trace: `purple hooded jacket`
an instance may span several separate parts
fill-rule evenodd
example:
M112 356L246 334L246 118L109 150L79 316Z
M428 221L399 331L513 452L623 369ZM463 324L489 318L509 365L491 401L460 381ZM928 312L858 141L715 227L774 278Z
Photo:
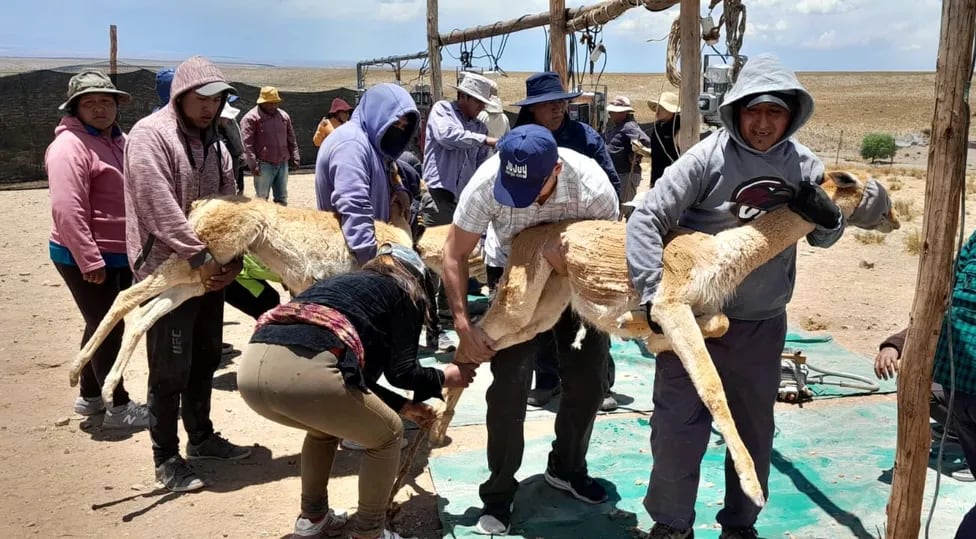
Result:
M374 257L377 249L373 220L388 222L390 218L391 190L388 173L390 163L402 153L416 132L419 125L419 112L409 94L399 86L389 83L374 86L365 92L348 122L337 128L325 141L318 151L316 162L315 184L318 210L335 211L340 217L342 231L348 246L361 265ZM402 114L407 116L408 124L405 130L390 133L391 137L383 139Z

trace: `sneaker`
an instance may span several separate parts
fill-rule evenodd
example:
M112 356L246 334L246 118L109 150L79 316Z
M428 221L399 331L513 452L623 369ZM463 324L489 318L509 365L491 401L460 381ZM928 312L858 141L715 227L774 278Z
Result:
M536 407L542 407L549 403L553 398L561 392L561 388L557 385L556 387L548 389L541 389L537 388L529 391L527 401L528 405Z
M76 398L74 405L74 412L79 415L88 417L102 413L105 411L105 406L101 397L88 398L80 396Z
M962 482L972 482L976 479L973 474L971 470L967 467L958 470L951 473L951 477L956 480Z
M337 513L331 509L316 521L300 516L296 520L294 530L292 537L319 537L323 535L331 537L340 535L348 520L348 516L346 512Z
M136 429L144 429L149 427L150 423L150 416L146 405L131 401L126 404L110 408L106 410L101 428Z
M364 451L368 448L352 440L342 439L340 443L341 447L347 450L358 451ZM401 450L405 448L409 445L409 441L405 437L401 438L400 447Z
M251 455L251 449L247 447L239 446L233 444L218 434L220 433L214 432L210 437L198 445L187 443L187 458L190 460L201 460L205 459L220 460L238 460L246 458Z
M512 506L511 504L485 504L481 514L473 531L477 534L482 535L507 535L510 529Z
M600 484L587 474L577 474L573 476L564 478L559 477L548 467L544 476L546 481L551 487L569 492L576 498L587 503L598 504L607 500L607 494L604 488Z
M660 523L656 523L649 532L648 539L694 539L694 533L693 529L680 530Z
M758 539L759 537L757 530L751 526L750 527L740 528L723 529L718 539Z
M203 488L205 485L185 460L177 454L155 468L155 474L158 485L167 489L173 492L185 492L197 490Z
M442 332L438 337L437 350L440 352L451 352L457 350L457 341L455 337L451 335L446 332Z
M600 406L599 411L606 412L610 412L618 409L619 405L615 397L612 393L608 393L604 398Z

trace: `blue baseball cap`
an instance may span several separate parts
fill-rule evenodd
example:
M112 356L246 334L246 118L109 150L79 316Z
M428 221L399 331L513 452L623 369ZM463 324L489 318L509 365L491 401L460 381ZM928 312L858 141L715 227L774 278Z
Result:
M549 129L535 124L530 124L514 128L501 138L497 144L500 161L498 176L494 189L494 197L501 205L517 208L525 208L531 205L539 195L545 183L559 160L557 144Z

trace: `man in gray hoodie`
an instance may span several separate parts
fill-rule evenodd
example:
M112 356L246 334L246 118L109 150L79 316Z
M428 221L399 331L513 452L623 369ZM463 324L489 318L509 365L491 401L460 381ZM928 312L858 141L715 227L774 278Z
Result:
M817 225L806 239L812 246L829 247L841 237L844 225L840 211L818 185L824 173L822 162L807 148L791 137L813 115L814 101L792 73L773 57L759 56L748 62L720 108L723 127L689 150L669 167L627 223L626 252L630 274L652 328L661 332L650 313L661 278L663 238L678 227L713 234L745 223L786 202L794 212ZM786 306L794 290L796 248L792 246L749 275L723 307L731 326L723 337L705 342L721 378L735 423L754 461L766 497L774 429L773 412L780 380L780 358L786 338ZM708 445L712 421L678 358L671 352L658 354L653 392L654 411L651 439L653 464L644 506L656 523L649 534L652 539L692 539L701 461ZM722 527L721 539L753 539L759 536L754 526L760 510L743 494L730 459L726 456L726 500L716 519Z

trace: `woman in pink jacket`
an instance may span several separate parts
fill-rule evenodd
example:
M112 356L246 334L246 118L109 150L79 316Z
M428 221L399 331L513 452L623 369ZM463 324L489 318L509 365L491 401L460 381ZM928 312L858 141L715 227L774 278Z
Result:
M131 285L132 277L126 253L123 183L123 155L125 136L116 122L118 106L130 102L130 95L117 89L106 75L92 70L73 76L68 83L67 101L58 108L66 113L55 130L55 139L46 150L45 165L48 175L53 221L49 255L70 291L86 323L82 343L89 339L119 293ZM112 407L107 410L100 396L101 386L112 366L121 345L123 325L119 324L96 352L81 374L80 396L75 400L74 411L80 415L92 416L104 413L103 428L147 428L149 420L145 405L132 402L121 382L115 391Z

